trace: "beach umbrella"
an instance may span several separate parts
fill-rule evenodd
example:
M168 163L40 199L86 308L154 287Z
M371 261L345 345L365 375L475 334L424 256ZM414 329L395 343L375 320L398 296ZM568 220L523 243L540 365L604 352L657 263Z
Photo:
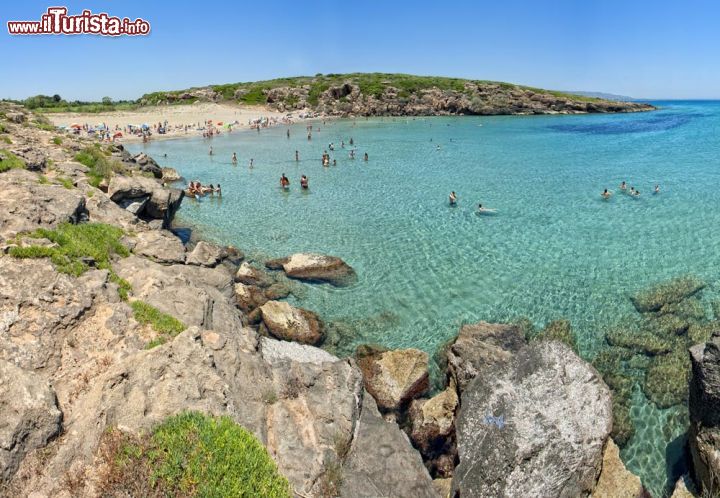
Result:
M124 135L120 132L116 132L113 136L113 138L118 138L123 136Z
M74 128L78 128L78 129L82 128L82 125L75 123L76 124L71 124L71 127Z
M219 126L222 126L223 124L223 122L221 121L219 122L217 122L218 127Z

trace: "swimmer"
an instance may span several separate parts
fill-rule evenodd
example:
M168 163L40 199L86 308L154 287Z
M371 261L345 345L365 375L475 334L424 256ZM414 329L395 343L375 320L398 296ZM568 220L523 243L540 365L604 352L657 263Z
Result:
M449 197L449 202L450 206L455 206L457 203L457 197L455 192L453 191L452 191Z
M611 193L607 190L609 189L604 189L603 193L601 195L605 200L609 199L611 197Z
M349 143L351 146L354 145L354 141L352 137L351 137L349 141Z
M656 184L654 188L654 192L652 193L656 194L659 194L660 192L660 188L658 184Z
M337 165L336 159L333 159L332 165L335 166Z
M290 137L290 131L291 130L287 129L286 135L289 140Z
M217 193L221 198L222 194L221 185L218 183L216 188L215 189L215 193Z
M366 163L369 159L368 153L366 153L368 152L364 153L364 161L366 161Z
M283 173L280 180L280 184L282 188L286 189L288 188L290 183L288 178L286 177L285 173Z
M627 188L626 183L624 180L619 187L621 191L625 192Z
M640 196L640 194L639 190L635 190L631 192L631 195L636 198Z
M352 159L356 158L355 157L355 153L354 150L351 150L349 154L349 158Z
M300 184L302 189L307 189L309 188L308 179L305 175L302 175L300 180Z
M209 155L211 155L212 157L213 153L213 148L211 145L209 148Z
M254 160L255 159L251 158L249 163L249 167L251 170L254 166Z
M297 149L295 152L295 161L298 162L299 160L299 152Z
M238 161L237 158L236 154L237 153L233 152L232 157L232 164L236 165Z
M633 188L631 185L630 190L629 194L631 195L634 195L635 194L635 190L634 187Z

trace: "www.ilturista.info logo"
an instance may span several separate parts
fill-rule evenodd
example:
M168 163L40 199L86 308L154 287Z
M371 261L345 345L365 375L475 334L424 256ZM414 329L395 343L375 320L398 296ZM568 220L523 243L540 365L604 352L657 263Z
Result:
M41 17L39 21L7 21L9 35L32 35L61 34L67 35L88 34L106 36L121 36L125 35L132 36L147 35L150 31L150 23L140 18L133 20L111 16L106 13L93 14L90 10L84 10L78 15L67 15L67 7L49 7Z

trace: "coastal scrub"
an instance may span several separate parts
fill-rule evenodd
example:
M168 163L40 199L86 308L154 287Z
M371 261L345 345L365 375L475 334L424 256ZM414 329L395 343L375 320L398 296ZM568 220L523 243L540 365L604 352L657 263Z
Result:
M36 245L11 248L9 254L17 258L50 258L58 271L75 276L80 276L92 266L99 269L112 270L110 265L111 259L114 255L125 257L129 255L128 249L119 241L124 232L120 228L105 224L95 223L76 224L64 223L54 230L38 229L33 232L20 236L20 238L28 237L34 239L48 239L53 245L46 246Z
M8 171L12 169L22 169L26 166L23 160L12 153L4 149L0 149L0 173Z
M113 173L122 169L122 165L118 162L111 159L108 152L102 150L100 146L96 145L87 147L75 155L75 160L89 168L87 175L89 178L89 183L96 188L99 186L103 179L109 180Z
M197 412L186 412L168 418L148 436L133 436L114 429L105 433L100 448L100 456L105 466L99 478L102 496L143 496L154 497L173 496L196 497L248 497L291 498L290 484L280 473L264 447L251 433L227 417L214 417Z

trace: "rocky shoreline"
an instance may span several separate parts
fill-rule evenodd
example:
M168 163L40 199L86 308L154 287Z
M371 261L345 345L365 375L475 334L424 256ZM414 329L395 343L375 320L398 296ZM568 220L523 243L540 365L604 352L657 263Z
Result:
M0 114L6 145L0 145L0 183L5 193L0 205L0 495L41 497L120 496L120 483L103 481L109 463L101 449L109 431L117 430L140 438L170 416L189 410L229 418L251 432L263 444L297 496L400 497L548 496L645 497L639 478L626 471L612 437L617 386L574 352L568 323L553 322L537 334L518 324L466 324L441 354L447 366L444 388L431 393L427 353L414 349L390 350L374 345L360 346L353 357L341 359L320 348L326 334L322 320L313 311L294 307L282 300L303 285L350 285L356 278L353 268L337 257L315 254L296 254L262 263L246 260L241 250L196 240L186 246L169 229L184 193L164 186L163 171L146 155L131 156L120 146L103 146L41 129L36 117L21 107L8 107ZM718 335L712 335L708 343L692 348L690 448L702 488L718 489L717 403ZM701 285L692 280L637 296L636 307L652 319L685 314ZM89 166L77 161L96 148L99 155ZM102 179L96 175L105 161L113 167Z

